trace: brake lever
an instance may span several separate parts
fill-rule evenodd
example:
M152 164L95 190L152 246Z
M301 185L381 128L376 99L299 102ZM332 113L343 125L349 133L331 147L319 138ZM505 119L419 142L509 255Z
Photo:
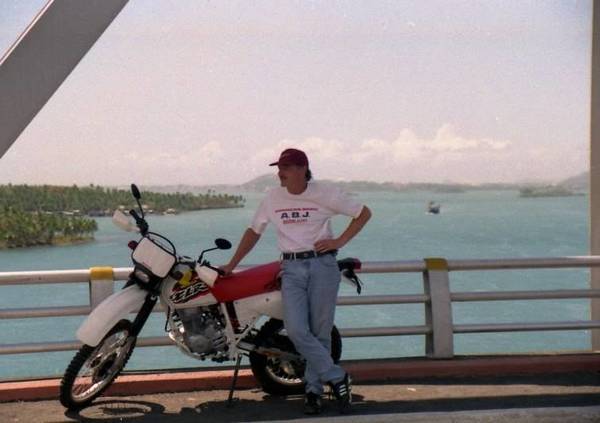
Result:
M206 260L205 260L200 264L207 267L213 270L219 274L219 276L225 276L225 272L219 268L213 266Z

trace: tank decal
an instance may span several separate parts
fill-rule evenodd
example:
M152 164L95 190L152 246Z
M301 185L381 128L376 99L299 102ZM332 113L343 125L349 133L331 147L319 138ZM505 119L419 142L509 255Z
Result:
M172 302L177 304L186 302L192 299L209 293L209 288L204 282L198 281L198 282L178 290L173 290L174 292L168 297ZM175 288L178 286L176 284Z

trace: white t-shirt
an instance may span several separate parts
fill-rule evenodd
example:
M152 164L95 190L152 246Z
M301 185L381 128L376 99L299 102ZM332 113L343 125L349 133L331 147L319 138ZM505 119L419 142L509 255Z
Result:
M340 189L332 185L313 182L308 184L306 190L298 195L290 194L285 187L278 187L270 190L260 204L249 228L261 235L270 221L274 224L278 235L278 246L281 252L296 252L314 250L314 243L320 240L333 238L330 220L332 216L340 214L355 218L360 215L363 205L347 195Z

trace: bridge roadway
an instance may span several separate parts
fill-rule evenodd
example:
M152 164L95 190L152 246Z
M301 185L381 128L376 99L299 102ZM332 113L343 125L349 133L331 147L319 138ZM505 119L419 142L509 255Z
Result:
M167 373L129 373L120 377L110 392L79 412L67 412L56 399L59 381L55 379L0 383L0 402L0 418L0 422L167 422L269 422L286 421L319 422L332 421L355 422L464 422L468 423L491 422L546 422L577 423L600 422L600 361L597 354L567 356L534 356L460 358L452 360L381 360L366 362L346 362L345 366L355 375L353 413L339 417L333 402L326 399L324 413L317 418L308 418L302 414L302 397L275 397L267 395L257 388L250 371L242 369L233 407L227 407L227 386L231 381L231 370Z

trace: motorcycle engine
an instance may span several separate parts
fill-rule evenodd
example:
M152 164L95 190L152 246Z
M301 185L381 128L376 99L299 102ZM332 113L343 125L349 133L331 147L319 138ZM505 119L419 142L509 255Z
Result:
M211 310L204 307L197 308L183 309L177 310L185 330L184 335L185 342L192 351L199 354L208 354L227 350L227 338L223 329L224 326L218 314Z

